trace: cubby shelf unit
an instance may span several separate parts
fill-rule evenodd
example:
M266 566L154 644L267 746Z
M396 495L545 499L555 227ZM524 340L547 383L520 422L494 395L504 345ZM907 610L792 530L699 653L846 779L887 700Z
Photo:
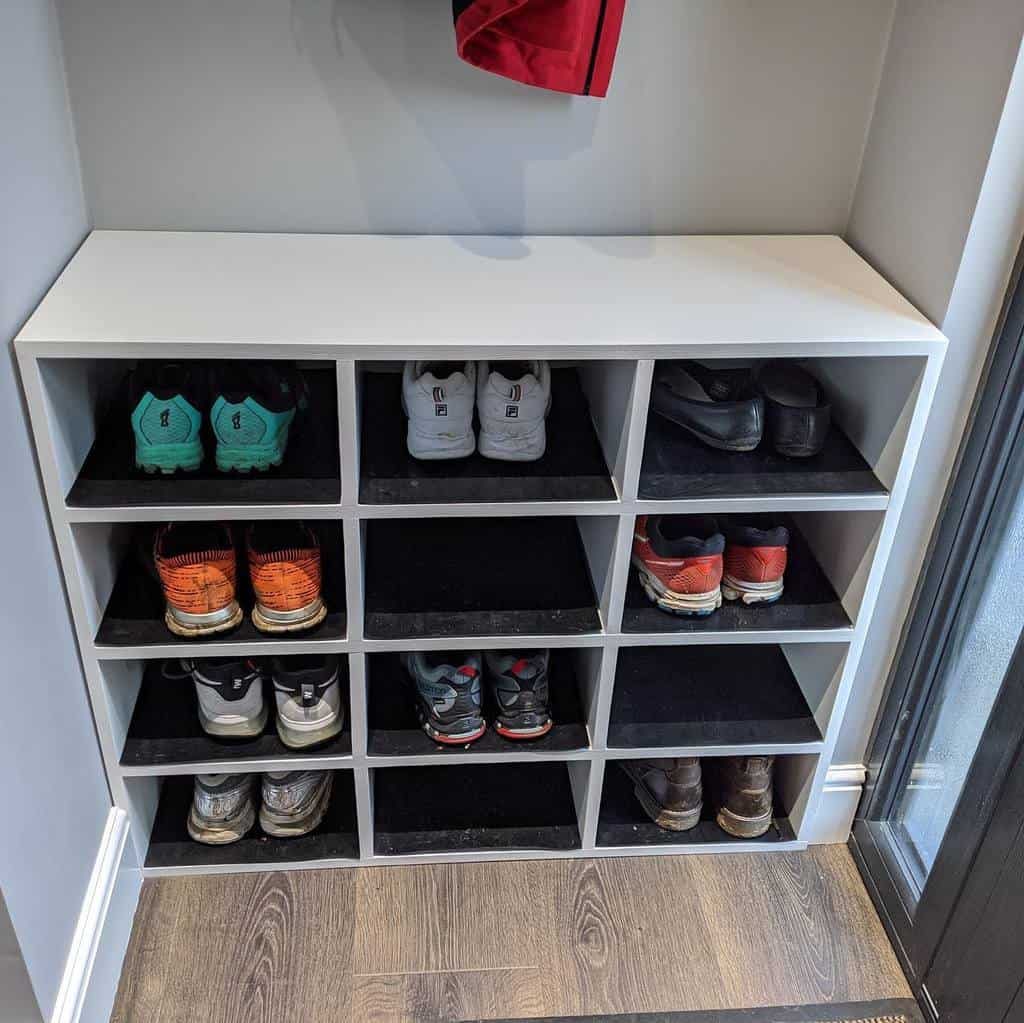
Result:
M409 237L93 232L20 333L16 351L106 772L149 875L446 860L801 849L809 836L946 349L940 333L838 237ZM330 624L308 637L266 639L247 629L206 642L182 642L160 628L128 555L137 530L161 521L287 519L315 521L328 559ZM119 383L138 359L225 360L296 359L316 384L313 435L270 477L145 479L132 470ZM424 466L405 455L397 376L403 359L551 359L556 387L548 454L532 466L470 460ZM773 457L768 446L740 458L706 450L647 413L657 360L695 357L740 367L768 357L798 359L820 378L832 397L835 432L825 453L803 463ZM774 608L723 610L701 621L672 618L646 605L629 569L635 516L656 513L765 514L790 522L795 540L785 600ZM326 748L295 754L269 733L243 746L219 746L197 730L186 694L161 688L161 657L337 653L347 667L347 730ZM417 649L489 649L550 646L560 726L541 744L511 744L494 736L466 749L439 749L418 733L400 699L397 653ZM684 836L660 831L647 822L617 761L637 756L722 756L775 753L777 824L762 841L732 841L709 819ZM191 774L323 767L337 772L330 814L319 832L293 844L260 836L213 851L189 842L183 827Z

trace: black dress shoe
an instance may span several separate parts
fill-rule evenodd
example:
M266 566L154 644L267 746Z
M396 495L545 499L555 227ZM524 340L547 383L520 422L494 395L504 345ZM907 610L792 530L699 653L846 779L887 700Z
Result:
M752 391L748 375L737 371L717 371L690 360L658 363L652 389L651 406L653 411L687 430L710 447L727 451L744 452L756 448L762 437L764 414L762 398Z
M830 427L830 405L820 384L812 375L791 362L773 359L762 366L757 374L756 385L764 399L767 431L777 452L788 457L808 457L821 452Z

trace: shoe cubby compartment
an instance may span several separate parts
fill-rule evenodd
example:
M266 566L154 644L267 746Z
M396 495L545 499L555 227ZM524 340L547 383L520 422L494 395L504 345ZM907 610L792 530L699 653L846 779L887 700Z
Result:
M295 420L281 466L246 473L218 471L214 457L216 443L209 428L209 408L199 409L203 417L202 436L204 459L198 471L149 474L136 467L130 403L126 381L137 362L118 359L82 360L46 359L39 363L67 506L77 509L270 504L338 504L341 494L337 372L334 361L298 363L309 387L309 410ZM191 360L198 368L211 366L202 360Z
M484 716L489 726L484 735L466 746L449 746L435 742L422 729L416 713L411 683L397 653L369 654L366 667L368 728L367 752L370 757L408 757L511 756L526 758L588 749L590 745L588 722L596 696L601 655L597 648L558 648L551 650L549 666L549 699L553 727L544 737L528 740L510 740L499 735L493 728L494 709L491 704L484 674Z
M831 699L845 660L845 647L840 644L687 644L679 646L623 647L618 651L608 733L608 747L625 749L686 748L745 746L764 749L780 745L816 745L822 742L832 706Z
M581 845L574 792L584 791L589 765L582 762L543 762L537 763L450 765L373 768L374 855L382 857L437 853L531 850L573 850Z
M773 781L773 823L765 835L752 839L735 838L716 824L717 805L715 777L720 758L702 757L703 802L700 822L688 831L674 831L660 827L648 816L636 795L634 782L621 767L625 758L610 758L605 764L596 840L597 847L620 847L624 850L666 846L685 847L706 847L763 848L795 842L806 794L817 764L817 755L793 755L775 757Z
M787 495L876 499L884 505L906 437L908 418L926 362L925 358L869 358L793 359L790 361L816 376L831 401L831 426L822 451L808 458L793 458L776 453L769 429L756 449L748 452L723 451L706 445L689 431L649 409L638 490L640 500L663 501L698 498L742 498ZM706 364L718 368L726 379L740 379L750 372L750 366L708 360Z
M260 735L248 738L227 738L206 734L200 723L195 685L190 678L168 678L164 676L162 660L138 661L108 661L102 665L108 689L122 688L128 691L115 697L125 704L135 697L121 747L120 764L128 772L154 772L188 765L208 773L238 770L237 762L264 759L278 760L343 757L350 756L352 751L347 658L341 657L339 665L339 687L345 714L343 730L331 739L312 747L293 749L282 742L277 732L275 699L272 683L264 686L264 704L268 709L268 719Z
M590 516L533 516L369 520L365 525L365 633L368 638L392 640L451 636L546 635L595 633L602 627L597 593L604 593L616 528L616 519Z
M315 628L295 633L265 633L255 628L250 617L254 602L244 547L245 522L230 522L234 536L237 556L237 596L245 616L238 628L203 638L183 638L172 633L164 623L165 600L152 560L152 543L158 523L76 523L73 527L77 553L89 586L86 592L87 613L95 623L95 643L107 647L179 647L201 657L204 646L249 643L276 644L345 639L346 630L345 572L341 522L328 520L306 522L320 539L322 564L322 596L328 611L326 619Z
M463 458L431 461L414 459L407 451L406 419L402 411L402 363L360 364L360 503L370 505L397 505L548 501L569 502L615 500L616 490L611 477L624 443L626 419L635 363L596 361L576 366L554 363L551 372L551 404L546 426L546 448L543 457L530 463L487 459L478 452Z
M776 603L747 605L740 601L723 600L720 608L704 617L679 615L662 610L646 595L634 565L630 565L624 604L622 628L625 633L703 633L819 631L850 630L859 608L883 517L881 512L857 512L769 513L717 516L720 528L730 523L752 525L762 528L783 524L790 532L783 594Z
M319 861L349 861L358 859L359 851L353 778L351 770L335 770L329 806L323 820L314 830L305 835L285 838L268 836L261 830L258 820L246 835L234 843L219 846L202 844L193 840L187 831L187 820L193 796L193 777L189 775L172 776L160 779L130 779L132 787L159 784L159 793L145 863L146 869L224 867L268 869L290 864L315 864Z

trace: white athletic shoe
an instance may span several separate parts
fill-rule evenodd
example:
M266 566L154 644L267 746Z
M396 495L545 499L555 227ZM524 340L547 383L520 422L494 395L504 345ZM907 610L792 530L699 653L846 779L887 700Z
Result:
M479 363L477 380L477 405L480 422L479 451L486 458L514 461L534 461L544 454L546 444L545 419L549 411L551 399L550 367L546 361L534 360L523 362Z
M404 364L402 392L403 410L408 418L407 447L412 457L424 460L463 458L474 453L473 413L476 379L475 363L409 361Z

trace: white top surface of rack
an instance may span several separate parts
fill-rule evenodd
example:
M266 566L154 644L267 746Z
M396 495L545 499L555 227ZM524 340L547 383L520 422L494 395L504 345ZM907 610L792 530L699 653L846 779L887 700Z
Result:
M464 237L95 231L87 239L19 335L19 342L38 345L38 354L71 355L77 346L89 346L83 354L137 356L137 348L195 347L195 354L243 355L264 345L292 348L295 355L340 354L384 358L470 347L485 356L488 350L610 357L668 354L674 345L710 356L744 355L770 347L776 354L925 354L944 343L940 332L837 236Z

